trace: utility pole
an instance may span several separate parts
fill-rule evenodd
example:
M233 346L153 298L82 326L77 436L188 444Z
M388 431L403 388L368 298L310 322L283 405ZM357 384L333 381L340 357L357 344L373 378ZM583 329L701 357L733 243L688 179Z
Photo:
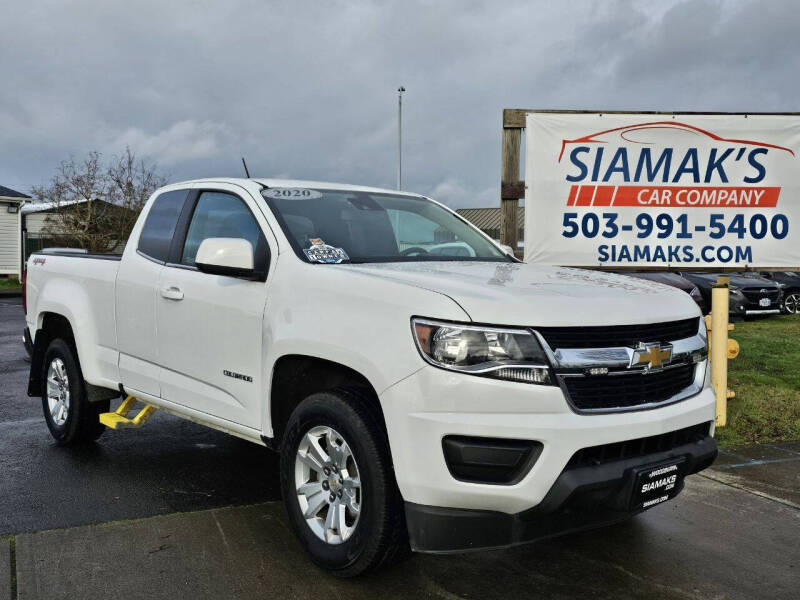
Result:
M406 91L404 87L400 86L397 91L398 91L398 152L397 175L397 189L402 190L402 94Z

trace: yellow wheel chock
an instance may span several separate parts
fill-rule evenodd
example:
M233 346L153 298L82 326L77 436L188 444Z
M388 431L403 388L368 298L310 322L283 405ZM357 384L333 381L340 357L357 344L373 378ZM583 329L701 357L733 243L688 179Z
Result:
M132 410L137 401L134 397L129 395L114 412L102 413L99 416L100 422L111 429L136 428L140 427L145 424L152 414L156 411L156 407L148 404L132 419L127 417L128 413Z

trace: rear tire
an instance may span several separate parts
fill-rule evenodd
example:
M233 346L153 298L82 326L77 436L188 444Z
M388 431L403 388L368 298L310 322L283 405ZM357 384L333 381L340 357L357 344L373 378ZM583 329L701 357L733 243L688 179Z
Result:
M89 403L81 371L74 348L62 339L55 339L50 343L44 356L42 372L42 403L44 416L50 432L57 444L63 446L93 441L101 436L106 427L99 422L99 414L109 411L110 400Z
M281 485L283 498L292 528L314 563L340 577L351 577L380 568L409 554L403 503L395 481L387 439L382 423L369 398L357 391L338 389L333 391L313 394L300 403L291 415L281 447Z

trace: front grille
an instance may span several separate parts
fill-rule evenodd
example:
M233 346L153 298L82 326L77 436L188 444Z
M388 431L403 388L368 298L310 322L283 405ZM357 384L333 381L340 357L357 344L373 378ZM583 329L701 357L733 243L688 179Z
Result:
M670 450L682 445L702 440L710 434L710 423L706 422L682 429L658 435L585 448L575 453L567 464L565 470L602 465L607 463L639 457Z
M572 404L579 410L596 410L626 408L665 401L682 391L693 383L695 374L695 364L686 364L661 371L644 374L640 372L621 375L573 376L564 376L563 381Z
M634 347L641 342L658 342L665 343L697 335L699 323L697 317L683 320L661 323L634 325L577 327L551 327L535 328L545 339L552 349L563 348L597 348L620 347Z
M743 288L742 291L743 295L749 300L758 302L762 298L769 298L772 300L777 300L779 295L779 290L772 288ZM762 292L761 289L766 289L766 292Z

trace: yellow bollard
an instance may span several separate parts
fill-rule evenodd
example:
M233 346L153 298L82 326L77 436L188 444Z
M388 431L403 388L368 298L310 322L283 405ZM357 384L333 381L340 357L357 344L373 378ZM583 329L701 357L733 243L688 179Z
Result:
M720 276L716 284L712 286L711 332L710 341L711 378L716 398L716 427L722 427L726 425L727 417L727 400L728 396L727 383L728 351L729 309L729 276Z
M732 338L728 338L727 343L727 352L728 358L732 360L737 357L740 351L740 347L738 342ZM704 318L705 323L709 336L711 331L712 324L711 319L711 314L707 314ZM728 323L728 332L734 331L734 324ZM711 341L710 336L708 340L709 355L710 357L711 347Z

